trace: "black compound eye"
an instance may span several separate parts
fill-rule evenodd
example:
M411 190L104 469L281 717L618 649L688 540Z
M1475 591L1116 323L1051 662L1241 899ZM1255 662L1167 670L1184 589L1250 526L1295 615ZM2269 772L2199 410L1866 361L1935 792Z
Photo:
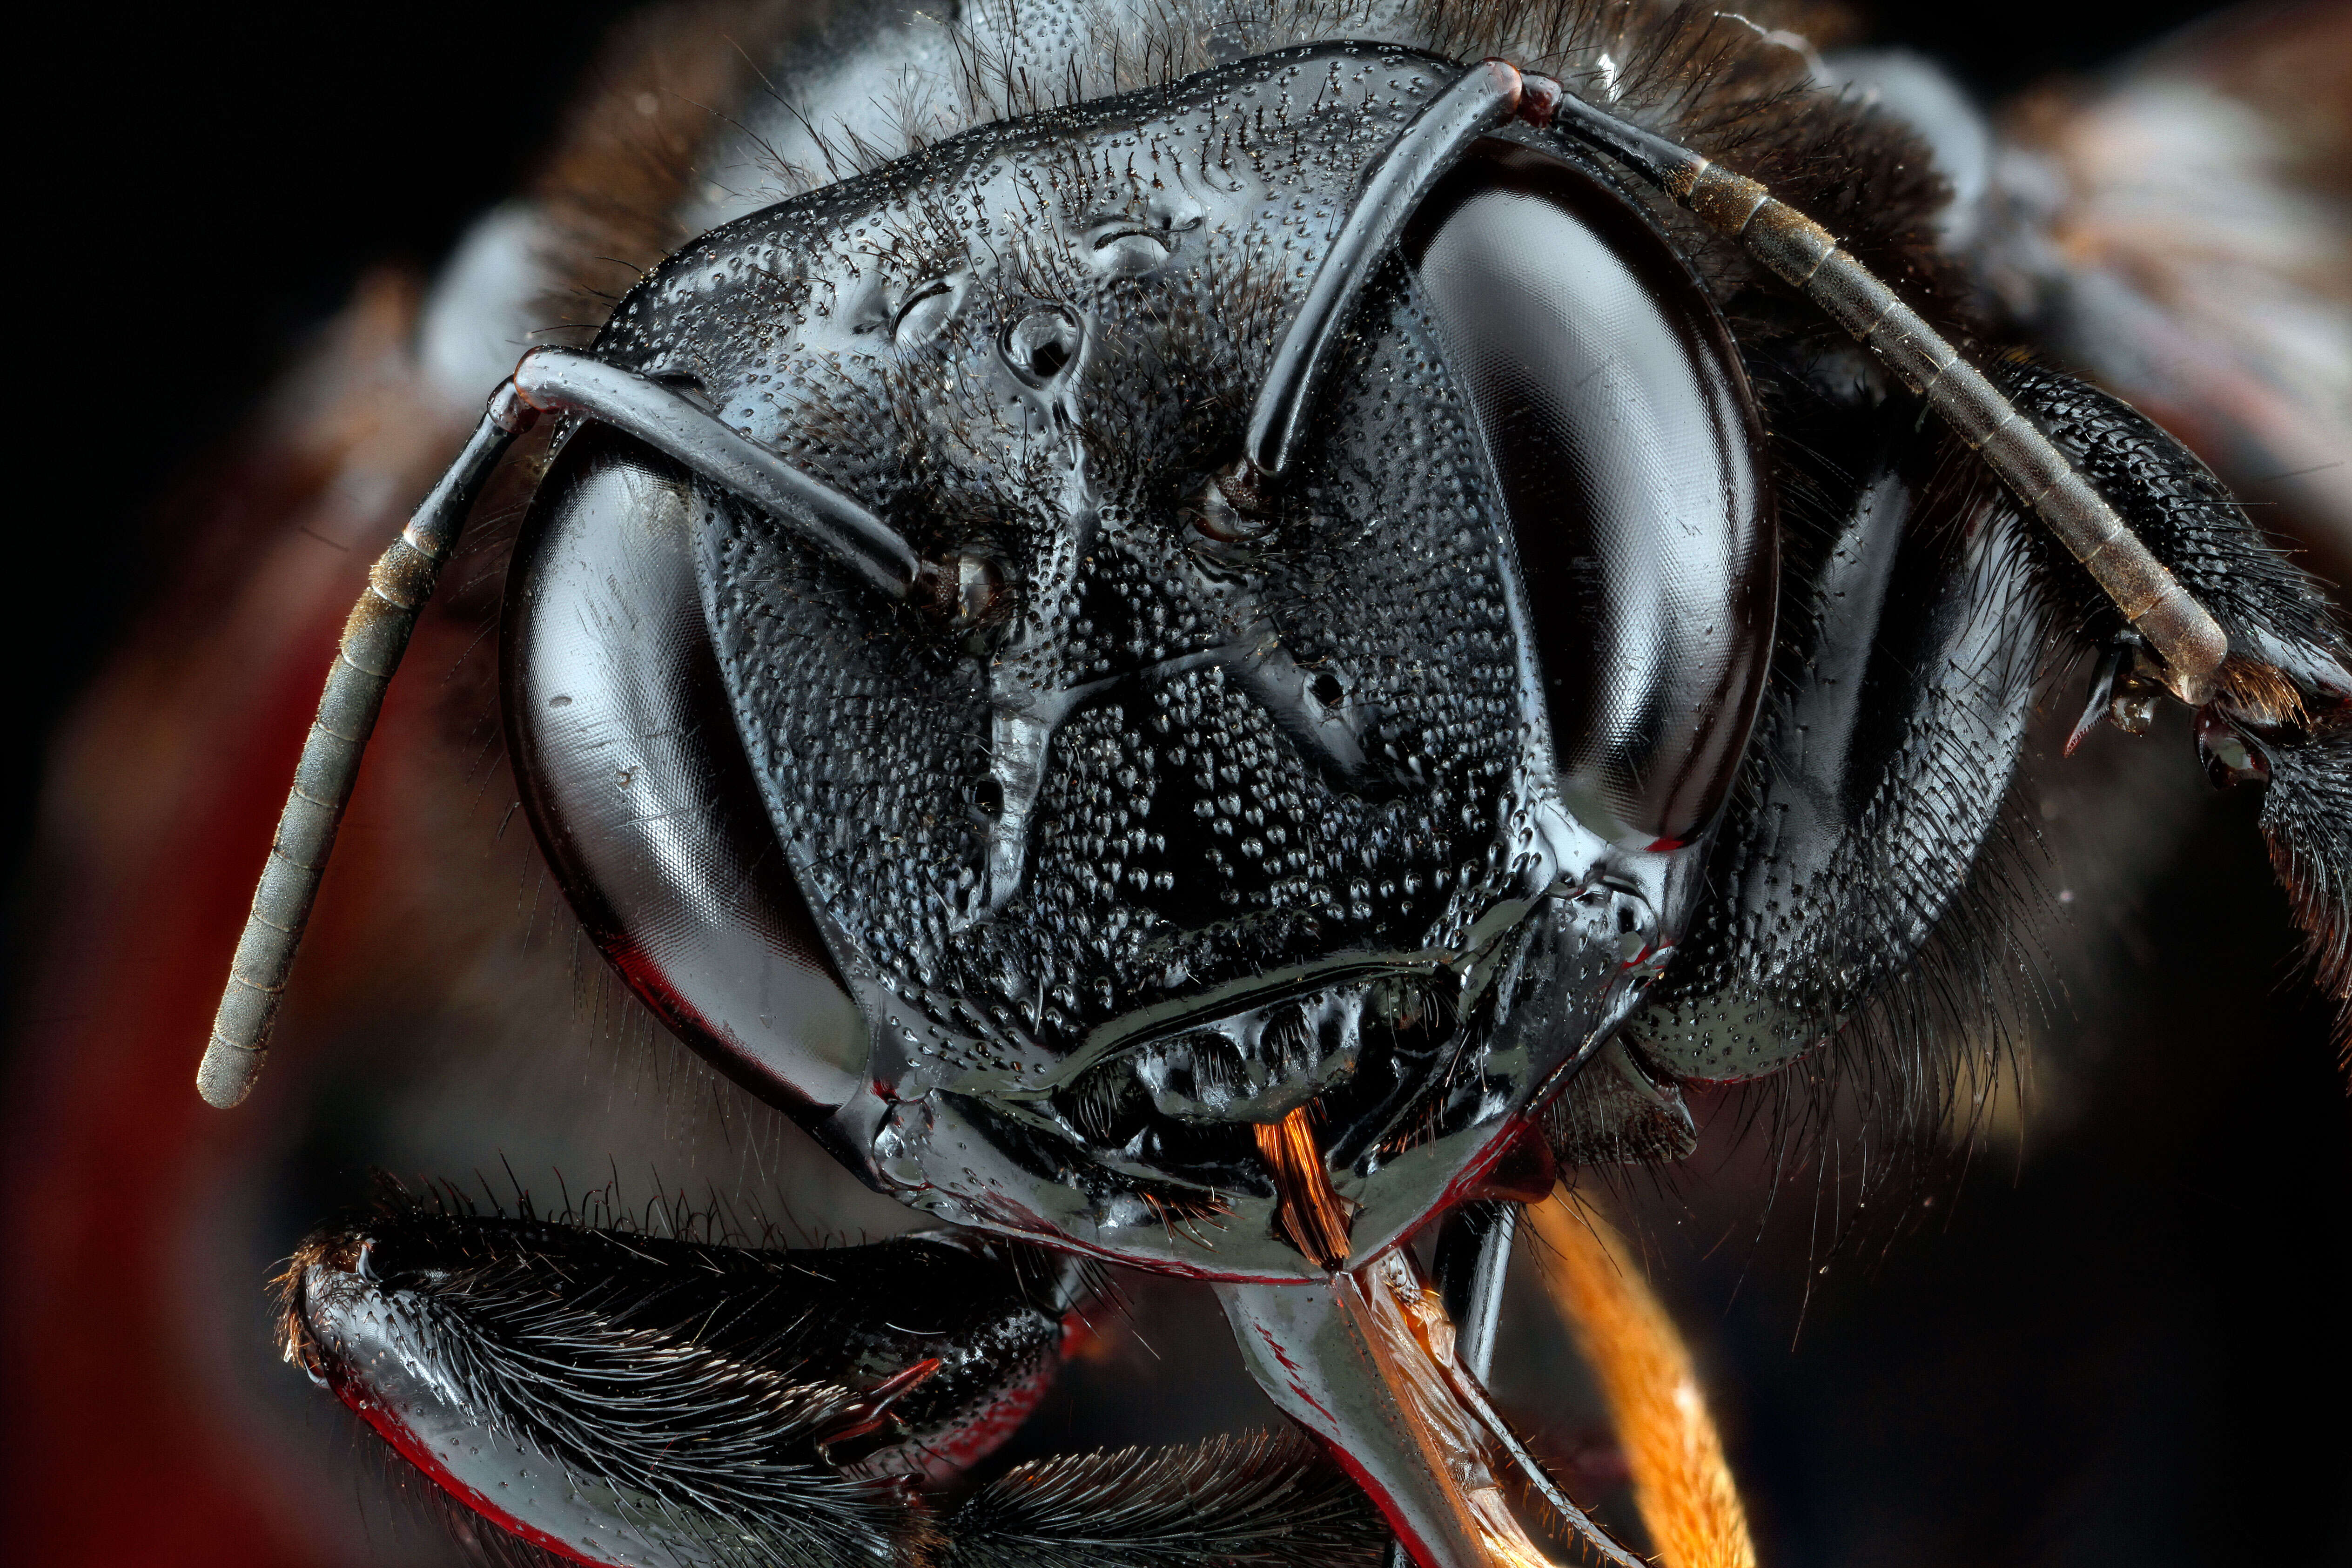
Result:
M1406 236L1406 253L1430 305L1450 370L1465 392L1511 520L1563 793L1578 817L1617 843L1667 849L1702 834L1720 807L1744 753L1765 685L1774 629L1778 563L1761 427L1732 334L1686 265L1637 208L1591 174L1558 160L1490 143L1436 188Z
M1001 336L1001 352L1005 363L1017 379L1032 388L1043 388L1062 375L1076 358L1083 340L1083 327L1073 313L1060 307L1049 307L1034 310L1006 326Z
M594 426L568 442L541 488L516 548L505 604L501 666L509 750L528 816L561 887L596 944L631 986L683 1040L765 1099L798 1115L821 1114L859 1090L867 1035L779 845L727 697L696 582L692 548L697 490L682 467Z

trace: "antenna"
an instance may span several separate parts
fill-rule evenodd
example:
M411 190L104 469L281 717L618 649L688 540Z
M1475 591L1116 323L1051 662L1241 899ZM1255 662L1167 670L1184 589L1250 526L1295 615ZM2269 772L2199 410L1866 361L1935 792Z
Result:
M465 447L370 574L369 584L348 619L259 883L196 1079L199 1094L214 1107L233 1108L248 1095L267 1058L269 1037L365 748L419 616L477 499L505 450L545 412L595 418L672 458L708 481L750 502L895 600L937 576L906 541L866 508L789 464L676 391L586 353L545 347L530 353L495 392Z
M282 995L369 738L421 610L451 552L473 503L508 447L536 422L537 413L509 382L499 384L465 447L370 573L368 585L347 619L245 927L195 1081L206 1102L225 1110L244 1100L259 1074Z
M1366 173L1360 190L1277 349L1248 426L1244 489L1282 474L1344 321L1412 209L1473 143L1517 121L1607 154L1657 187L1818 305L1917 393L2068 548L2163 662L2166 685L2192 707L2207 701L2230 644L2210 613L2174 578L2074 464L1977 369L1821 226L1771 195L1765 186L1574 98L1556 81L1489 58L1473 67L1419 111Z

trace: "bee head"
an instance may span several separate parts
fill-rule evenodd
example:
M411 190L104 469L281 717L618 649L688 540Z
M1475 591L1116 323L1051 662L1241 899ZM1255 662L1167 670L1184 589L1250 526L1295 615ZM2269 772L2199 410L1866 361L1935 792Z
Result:
M593 933L669 1020L798 1112L869 1179L940 1214L1213 1273L1302 1268L1277 1229L1261 1133L1306 1114L1367 1255L1444 1203L1624 1013L1675 938L1702 837L1744 745L1770 638L1772 559L1753 411L1727 330L1667 243L1601 175L1557 158L1494 143L1430 193L1316 378L1311 419L1279 474L1251 460L1252 419L1366 164L1456 71L1397 52L1331 46L1255 59L1165 89L977 132L704 236L656 270L616 311L597 358L677 393L879 521L919 562L904 596L876 593L852 563L661 455L603 430L574 437L542 487L509 592L507 711L534 820Z

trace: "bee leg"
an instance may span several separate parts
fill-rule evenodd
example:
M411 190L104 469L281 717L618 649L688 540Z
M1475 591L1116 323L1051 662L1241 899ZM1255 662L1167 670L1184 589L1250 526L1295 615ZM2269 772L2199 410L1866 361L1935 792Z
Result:
M2084 709L2063 744L2063 754L2070 757L2099 724L2111 719L2131 734L2141 732L2114 713L2114 703L2126 650L2120 643L2113 643L2103 648L2090 683Z
M759 1250L461 1213L404 1202L311 1236L284 1276L285 1350L451 1496L515 1535L587 1562L722 1561L729 1542L772 1540L782 1560L874 1560L919 1549L933 1526L894 1479L950 1474L1010 1433L1053 1377L1073 1280L1050 1258L1031 1249L931 1235L831 1250Z
M2342 1005L2338 1040L2352 1046L2352 647L2319 584L2256 526L2221 482L2179 443L2128 405L2076 380L2038 365L2004 366L2000 376L2012 402L2084 470L2179 582L2208 606L2231 643L2211 699L2197 710L2196 731L2200 756L2217 785L2252 784L2265 789L2260 821L2275 872L2290 894L2322 987ZM2082 640L2112 646L2126 634L2111 606L2085 593L2062 562L2044 562L2043 587ZM2110 714L2126 731L2142 716L2120 684Z
M981 1489L946 1519L946 1568L1037 1568L1040 1563L1087 1563L1089 1568L1158 1568L1161 1564L1244 1563L1268 1568L1377 1568L1391 1539L1357 1486L1303 1436L1287 1430L1278 1434L1217 1437L1188 1447L1063 1456L1021 1466Z
M283 1279L285 1350L454 1500L503 1531L571 1562L696 1568L749 1562L1022 1564L1087 1541L1093 1563L1125 1563L1111 1548L1130 1542L1138 1563L1214 1523L1237 1554L1307 1567L1372 1561L1380 1531L1352 1487L1297 1439L1234 1439L1181 1449L1076 1456L1017 1468L950 1512L933 1507L920 1488L958 1475L1014 1431L1052 1381L1068 1321L1087 1289L1083 1268L1039 1248L959 1233L927 1233L859 1247L768 1250L462 1212L401 1200L306 1239Z
M2315 982L2338 1005L2336 1034L2340 1059L2352 1068L2352 720L2338 714L2298 738L2277 736L2255 742L2231 726L2231 735L2248 753L2262 759L2267 777L2260 824L2275 873L2288 890L2294 917L2305 934ZM2200 749L2212 758L2217 751L2200 735Z

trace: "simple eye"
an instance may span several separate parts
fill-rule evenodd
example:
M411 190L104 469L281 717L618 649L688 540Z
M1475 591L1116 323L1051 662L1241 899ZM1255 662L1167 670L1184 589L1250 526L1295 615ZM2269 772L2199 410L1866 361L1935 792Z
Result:
M935 339L951 313L955 303L955 291L949 279L938 279L917 285L901 309L893 325L893 342L906 348Z
M1009 324L1003 331L1000 346L1003 361L1018 380L1033 388L1042 388L1063 374L1076 356L1084 337L1081 325L1071 312L1058 306L1034 310Z
M1174 237L1137 225L1131 220L1123 218L1099 223L1089 228L1087 236L1091 261L1097 269L1113 276L1133 276L1150 271L1165 263L1174 251Z

